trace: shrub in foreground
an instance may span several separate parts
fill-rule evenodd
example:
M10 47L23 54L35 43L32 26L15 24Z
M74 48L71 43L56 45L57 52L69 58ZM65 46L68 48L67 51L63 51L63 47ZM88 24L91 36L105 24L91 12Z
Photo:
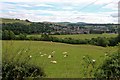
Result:
M120 78L120 51L119 49L118 52L109 56L108 55L105 61L104 61L102 65L101 65L97 68L95 73L94 76L100 78ZM120 49L120 47L118 48Z
M9 62L8 64L8 62L4 62L2 68L2 80L23 80L25 78L32 77L33 78L37 78L35 77L40 78L45 77L45 74L43 70L39 67L35 66L22 63L22 64L17 63L13 63Z

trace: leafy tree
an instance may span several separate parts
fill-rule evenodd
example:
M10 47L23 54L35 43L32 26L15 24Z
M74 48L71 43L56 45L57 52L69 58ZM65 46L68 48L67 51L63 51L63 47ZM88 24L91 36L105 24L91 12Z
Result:
M97 40L97 45L99 46L103 46L104 47L108 46L109 42L109 40L107 38L103 37L98 37Z
M50 38L48 34L42 34L41 36L41 40L49 41L49 37Z
M2 32L2 39L4 40L8 40L9 38L9 34L8 30L6 30Z
M9 31L9 39L11 40L15 39L15 34L11 31Z
M23 40L25 40L27 36L28 35L20 33L18 37L18 39Z
M5 40L11 40L15 39L15 34L11 31L6 30L2 32L2 39Z

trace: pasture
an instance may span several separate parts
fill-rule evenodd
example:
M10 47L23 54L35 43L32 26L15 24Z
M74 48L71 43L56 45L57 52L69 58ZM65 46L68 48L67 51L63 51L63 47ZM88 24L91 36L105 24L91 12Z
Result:
M27 63L39 66L43 68L47 76L45 77L50 78L83 78L83 68L82 61L83 56L89 55L90 56L95 60L98 66L104 59L106 53L109 54L116 51L118 49L115 47L104 47L89 45L75 45L60 43L51 42L37 41L2 41L2 55L3 60L6 59L10 61L10 60L14 60L14 61L18 62L25 61L27 57L30 57L30 60L27 61ZM66 57L65 58L63 53L65 53L69 56ZM53 55L53 57L52 58L48 58L49 55ZM51 61L58 61L55 63L51 63ZM18 60L19 58L19 61Z

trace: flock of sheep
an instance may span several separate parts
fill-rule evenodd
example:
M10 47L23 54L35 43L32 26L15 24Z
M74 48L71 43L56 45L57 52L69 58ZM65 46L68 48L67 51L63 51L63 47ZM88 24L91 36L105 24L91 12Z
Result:
M52 53L48 55L48 59L52 59L54 57L55 51L52 51ZM68 57L68 56L67 52L64 52L62 53L64 58ZM54 60L49 61L54 64L57 64L57 62L58 61ZM43 56L47 56L47 54L42 54L40 51L40 56L43 57Z

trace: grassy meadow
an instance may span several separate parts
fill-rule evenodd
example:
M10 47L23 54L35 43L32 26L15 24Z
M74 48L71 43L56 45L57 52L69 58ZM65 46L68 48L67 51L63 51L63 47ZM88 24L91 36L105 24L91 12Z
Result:
M82 78L84 77L83 72L84 74L83 64L82 66L83 60L83 56L89 55L90 56L95 60L96 60L97 65L98 65L103 62L104 58L106 53L109 54L116 51L118 49L115 47L104 47L89 45L75 45L60 43L51 42L37 41L2 41L2 52L3 52L2 56L3 60L6 59L10 61L11 60L13 60L17 62L24 62L28 56L31 56L31 58L27 63L39 66L43 68L47 76L45 77L50 78ZM57 62L58 63L54 64L50 62L52 60L56 60ZM53 57L50 59L48 59L48 55L51 55L49 54L53 54ZM66 52L67 52L68 57L64 57L63 53ZM86 77L90 77L89 75ZM59 35L62 36L64 35ZM79 34L78 36L80 36Z

